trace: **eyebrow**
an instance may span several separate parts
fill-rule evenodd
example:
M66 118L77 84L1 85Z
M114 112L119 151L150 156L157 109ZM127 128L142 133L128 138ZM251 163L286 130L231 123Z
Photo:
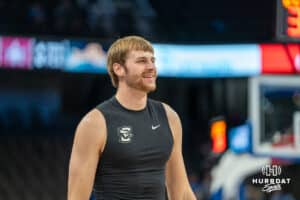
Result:
M148 59L148 57L144 56L142 56L140 57L135 58L138 60L141 59ZM157 59L155 57L151 57L150 59L155 61Z

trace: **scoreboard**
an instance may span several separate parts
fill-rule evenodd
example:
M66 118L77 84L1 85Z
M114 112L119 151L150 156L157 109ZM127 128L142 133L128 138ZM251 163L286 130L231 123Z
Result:
M276 29L276 39L282 42L300 42L300 0L277 0L277 4Z

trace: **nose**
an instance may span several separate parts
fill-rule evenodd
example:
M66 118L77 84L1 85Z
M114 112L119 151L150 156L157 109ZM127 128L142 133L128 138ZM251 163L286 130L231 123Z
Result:
M146 66L146 69L156 69L156 67L155 63L154 63L151 61L149 61Z

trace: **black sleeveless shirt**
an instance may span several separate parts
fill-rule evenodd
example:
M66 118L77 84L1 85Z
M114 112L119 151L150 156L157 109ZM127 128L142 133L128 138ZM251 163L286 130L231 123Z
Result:
M142 110L138 111L128 110L119 103L115 97L113 97L97 106L104 116L107 128L107 138L105 147L100 159L96 173L94 185L94 195L97 200L166 200L165 179L165 165L171 153L173 145L173 138L165 110L162 103L152 100L148 98L146 107Z

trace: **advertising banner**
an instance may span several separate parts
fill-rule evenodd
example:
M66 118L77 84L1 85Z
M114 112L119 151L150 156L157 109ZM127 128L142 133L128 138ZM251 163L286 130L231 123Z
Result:
M32 54L32 45L33 41L31 38L11 37L2 37L1 40L1 66L7 68L13 68L30 69L32 65L31 66Z
M66 61L66 57L69 51L70 47L70 41L68 40L54 41L56 40L35 40L33 54L33 62L32 64L34 68L39 69L43 68L54 69L63 69L65 65Z
M160 76L181 77L228 77L251 76L260 74L261 68L261 54L259 46L254 44L248 45L175 45L155 44L154 46L157 63L158 73Z
M300 71L300 45L296 43L292 43L294 44L264 44L260 45L262 58L261 57L262 63L262 74L292 74L299 73Z
M74 72L81 72L102 73L106 73L106 53L103 49L101 44L100 43L92 42L88 43L83 41L72 41L70 44L70 48L66 58L66 63L64 69L65 71Z

